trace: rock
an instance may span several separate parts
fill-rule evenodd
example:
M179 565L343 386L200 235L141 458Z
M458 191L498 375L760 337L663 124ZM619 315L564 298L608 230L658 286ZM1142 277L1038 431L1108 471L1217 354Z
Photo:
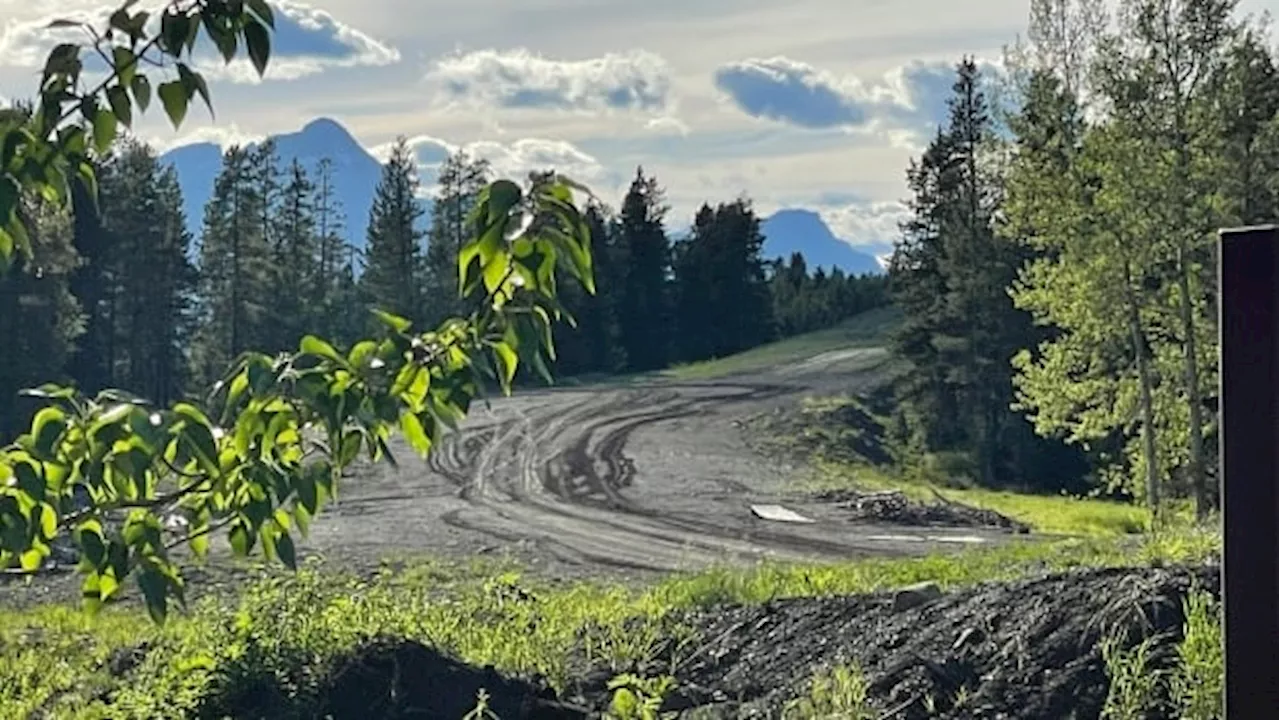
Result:
M927 581L900 588L895 592L893 600L893 612L898 612L917 607L941 598L942 594L941 590L936 583Z

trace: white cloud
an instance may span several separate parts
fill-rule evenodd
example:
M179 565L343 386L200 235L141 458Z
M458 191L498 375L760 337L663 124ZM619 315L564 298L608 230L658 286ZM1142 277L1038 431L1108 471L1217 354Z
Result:
M891 244L901 233L898 225L909 216L909 211L902 203L889 201L883 202L856 202L839 205L824 205L815 208L836 236L855 246L881 246Z
M224 150L233 145L246 145L258 142L264 138L266 134L249 131L234 123L225 124L207 125L191 128L184 125L184 130L181 135L155 133L146 137L146 141L161 153L180 146L201 143L214 143Z
M947 104L956 75L955 63L915 61L894 68L870 81L851 75L839 75L787 57L764 58L755 58L726 63L717 68L714 75L715 84L727 100L747 115L809 129L841 128L851 132L872 132L896 146L913 149L918 146L920 137L946 118ZM979 65L985 76L999 72L999 63L980 59Z
M235 83L254 84L266 80L287 81L318 74L332 68L374 67L389 65L400 61L399 51L340 21L328 12L294 0L273 0L272 6L275 11L275 29L271 37L271 57L265 76L260 79L241 47L241 56L229 64L225 63L207 41L198 45L196 68L209 79ZM76 28L49 29L49 24L54 18L85 21L95 28L102 27L115 7L94 3L79 3L31 20L9 20L0 34L0 64L15 67L40 67L51 48L58 42L86 42L84 30ZM86 69L102 68L101 64L91 56L86 63ZM166 4L154 2L138 5L135 9ZM153 32L158 31L158 15L151 22Z
M426 76L427 84L443 97L460 104L496 107L587 111L628 110L652 111L667 109L670 103L670 70L665 60L656 54L639 50L623 53L610 53L584 60L558 60L546 58L524 49L501 51L489 49L450 56L438 61Z
M423 195L432 194L440 166L449 155L462 150L471 157L489 161L494 176L522 180L532 171L553 169L574 179L588 184L594 189L610 189L616 180L598 159L566 141L536 138L526 138L508 142L481 140L460 144L456 144L430 135L416 135L405 139L415 160ZM369 147L369 153L380 162L388 160L395 141Z

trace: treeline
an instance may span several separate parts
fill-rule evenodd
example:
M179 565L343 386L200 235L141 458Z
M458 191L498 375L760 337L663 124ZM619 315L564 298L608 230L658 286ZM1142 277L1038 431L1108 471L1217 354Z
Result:
M1164 496L1194 497L1201 517L1212 509L1217 424L1216 229L1277 221L1277 61L1264 29L1233 19L1236 3L1230 0L1125 0L1112 24L1101 0L1033 0L1030 42L1010 57L1006 87L1016 101L1010 110L992 102L972 59L959 63L948 122L908 171L912 213L890 263L890 291L906 317L893 349L910 367L895 382L897 409L892 426L901 460L919 470L966 475L985 484L1080 489L1080 483L1157 502Z
M448 317L473 311L458 298L457 256L470 231L466 220L482 187L493 178L486 162L458 153L448 159L439 175L429 223L424 223L421 189L408 145L400 141L385 164L367 221L365 247L359 251L345 241L346 216L333 190L333 167L327 160L309 168L295 162L283 166L271 141L226 150L196 238L187 231L177 176L147 144L124 138L100 161L98 199L77 186L70 213L48 213L36 198L27 203L33 226L34 262L0 278L0 399L0 437L13 431L29 412L16 393L45 382L71 380L87 394L116 387L163 404L209 388L237 355L246 350L273 352L294 348L305 334L317 334L345 345L374 330L370 307L381 307L430 328ZM639 171L617 212L593 202L586 217L593 229L598 295L590 299L573 283L565 283L564 305L577 321L577 328L557 327L555 375L641 371L733 353L787 334L815 329L887 301L884 279L806 270L802 258L785 265L763 261L759 219L746 198L700 209L688 237L673 241L666 226L668 210L656 179Z

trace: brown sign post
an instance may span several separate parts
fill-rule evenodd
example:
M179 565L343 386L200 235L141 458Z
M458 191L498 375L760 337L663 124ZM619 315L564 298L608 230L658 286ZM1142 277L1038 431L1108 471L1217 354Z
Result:
M1224 547L1222 582L1226 679L1224 716L1229 719L1275 717L1280 699L1277 689L1278 661L1277 641L1280 586L1277 571L1277 545L1280 534L1280 462L1277 449L1278 396L1280 392L1280 343L1277 338L1278 310L1277 267L1280 260L1280 243L1275 225L1222 230L1219 239L1220 447L1220 485Z

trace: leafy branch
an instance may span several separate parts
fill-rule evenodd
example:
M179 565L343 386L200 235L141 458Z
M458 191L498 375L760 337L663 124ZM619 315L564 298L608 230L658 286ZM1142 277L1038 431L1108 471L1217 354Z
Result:
M477 307L469 316L450 318L433 330L415 331L406 319L375 309L383 332L343 350L316 336L303 337L296 352L274 356L245 352L202 400L161 407L114 389L88 399L69 386L49 385L25 393L45 401L25 433L0 450L0 569L32 574L49 559L56 539L69 536L79 554L85 606L93 610L118 593L121 582L134 575L154 620L163 622L171 598L184 603L184 582L170 551L184 545L203 558L211 535L225 531L232 551L242 557L258 550L292 568L296 563L295 532L305 536L313 520L336 494L345 470L361 456L395 463L387 442L397 430L417 453L426 454L443 431L456 427L493 379L506 394L521 362L550 378L546 360L554 357L552 324L570 318L557 300L557 271L563 271L594 293L589 229L573 198L587 189L555 175L534 178L528 190L509 180L497 180L482 191L469 222L474 239L462 248L458 263L461 293ZM263 0L176 0L163 11L158 35L148 36L148 13L130 13L131 0L111 16L107 30L90 32L95 52L113 62L110 76L86 94L73 93L83 67L80 45L55 46L42 77L39 110L3 126L3 176L0 180L0 272L9 270L14 256L30 258L31 250L17 200L33 194L66 208L70 168L94 192L92 152L105 153L115 138L117 121L130 124L133 104L145 112L151 87L137 64L153 50L175 61L179 77L156 88L171 122L180 126L189 102L197 93L209 104L207 84L187 63L201 26L228 63L236 56L240 37L259 74L267 68L272 12ZM65 125L78 109L83 123ZM174 539L165 524L183 527ZM108 107L97 106L101 94L108 95Z

